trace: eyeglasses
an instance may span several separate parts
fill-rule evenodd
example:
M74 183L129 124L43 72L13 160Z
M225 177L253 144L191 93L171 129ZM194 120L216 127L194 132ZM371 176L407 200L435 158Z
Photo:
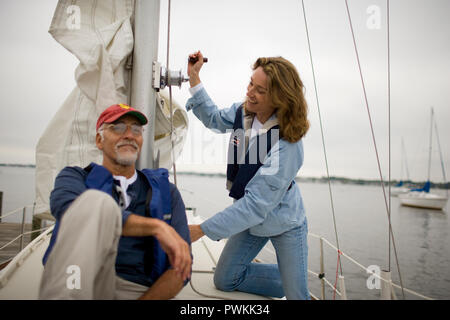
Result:
M144 130L142 126L137 124L133 124L129 125L122 122L118 122L120 123L110 124L105 127L106 129L110 129L116 134L121 135L123 134L130 128L133 135L137 137L141 136Z

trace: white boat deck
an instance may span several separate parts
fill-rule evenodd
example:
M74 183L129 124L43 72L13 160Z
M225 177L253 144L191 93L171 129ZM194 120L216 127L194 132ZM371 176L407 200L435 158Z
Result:
M220 256L222 250L225 244L225 240L217 241L213 241L206 237L204 237L192 244L192 250L194 258L191 281L177 296L175 299L197 300L198 299L220 299L243 300L251 300L272 299L265 297L239 292L225 292L216 289L213 282L213 273L217 262ZM201 218L194 216L192 212L188 211L187 214L189 224L201 224Z
M30 243L17 255L13 259L4 269L0 271L0 300L33 300L38 298L39 286L43 271L42 258L48 246L50 239L53 227L51 227Z

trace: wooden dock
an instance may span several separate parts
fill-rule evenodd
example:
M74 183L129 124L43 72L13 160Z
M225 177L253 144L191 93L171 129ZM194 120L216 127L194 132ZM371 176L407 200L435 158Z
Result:
M22 223L5 223L0 223L0 248L18 236L22 233ZM5 248L0 251L0 264L14 257L20 250L20 238ZM23 241L23 248L31 241L31 235L29 234L24 236ZM25 224L24 228L25 232L31 231L31 224Z

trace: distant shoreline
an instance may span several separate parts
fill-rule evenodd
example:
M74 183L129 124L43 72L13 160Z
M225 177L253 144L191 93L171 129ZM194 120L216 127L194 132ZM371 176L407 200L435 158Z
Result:
M331 176L329 180L333 183L345 184L364 185L379 185L381 180L362 179L358 179L342 177L337 177ZM192 172L188 172L178 171L177 174L184 175L190 175L208 177L221 177L225 178L227 176L223 173L212 173ZM301 182L328 183L328 177L296 177L296 181ZM30 168L34 168L37 166L34 164L8 164L0 163L0 167L15 167ZM426 181L403 181L405 185L412 188L415 187L420 187L424 185ZM431 182L431 188L440 189L450 189L450 182L444 183L437 183ZM396 185L400 181L396 180L391 180L391 186ZM386 187L388 184L385 180Z
M34 164L8 164L0 163L0 167L21 167L34 168L37 166Z
M349 178L343 177L337 177L331 176L329 180L333 183L343 184L364 185L380 185L380 180L358 179ZM294 179L298 182L326 183L328 182L328 177L298 177L298 176ZM226 178L226 175L222 173L212 173L190 172L186 172L178 171L177 174L182 175L189 175L209 177L221 177ZM422 187L425 183L425 181L421 182L413 181L402 181L407 186L412 188L416 188ZM431 188L442 189L450 189L450 182L444 183L435 183L431 182ZM391 180L391 187L399 183L400 182L396 180ZM385 180L386 187L388 184Z

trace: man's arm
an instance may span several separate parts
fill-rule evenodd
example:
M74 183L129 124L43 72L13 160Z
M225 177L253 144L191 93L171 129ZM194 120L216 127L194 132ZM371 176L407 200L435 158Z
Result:
M176 296L188 281L183 282L173 269L169 269L148 289L149 290L138 299L145 300L149 299L153 300L164 299L170 299ZM190 240L189 227L188 229L185 206L180 193L174 184L170 184L172 214L172 220L171 224L178 234L190 245Z
M183 287L184 283L177 274L174 269L169 269L159 277L155 283L138 299L141 300L164 300L171 299L176 296Z
M190 236L187 221L184 203L178 190L174 184L170 184L171 203L172 213L171 226L164 222L158 219L148 218L133 214L129 215L123 227L122 234L125 236L155 236L160 243L163 249L167 253L170 262L174 270L170 269L159 278L167 278L171 286L176 289L167 291L174 295L178 293L186 282L190 277L191 273L192 257L190 246ZM175 285L179 282L171 278L174 274L178 274L181 286ZM168 275L165 274L170 271ZM152 287L159 281L159 279Z
M190 238L185 211L185 207L180 194L175 185L171 184L170 185L172 216L171 226L161 220L142 216L134 214L130 214L127 218L123 226L122 233L123 236L155 236L168 256L172 266L182 279L184 281L190 277L191 271L192 257L190 247Z
M132 236L139 237L150 236L154 236L159 230L165 226L160 222L164 222L158 219L146 217L131 213L126 220L122 228L122 236Z
M175 229L163 221L158 219L144 217L134 214L130 214L122 230L122 236L153 236L157 238L162 248L168 256L170 263L178 275L183 281L189 278L191 271L192 258L191 257L189 244L182 238L180 236Z
M81 195L86 189L84 181L86 175L83 169L78 167L65 167L58 175L55 180L54 187L50 195L50 204L51 214L58 220L60 220L67 209L77 197Z

